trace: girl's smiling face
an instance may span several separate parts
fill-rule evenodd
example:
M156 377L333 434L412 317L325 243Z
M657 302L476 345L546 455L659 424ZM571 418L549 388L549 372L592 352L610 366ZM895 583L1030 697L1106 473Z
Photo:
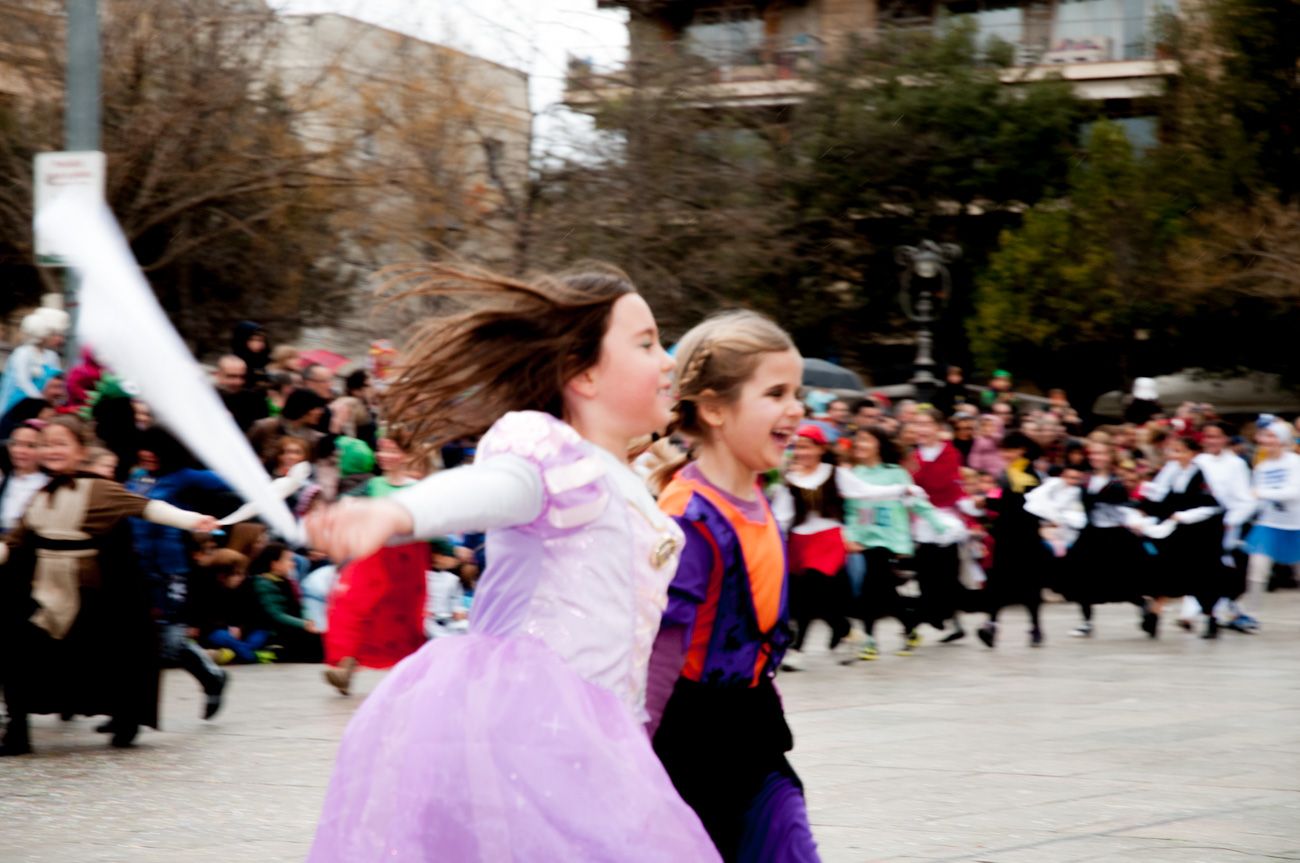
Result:
M41 431L40 456L40 463L49 472L54 474L74 472L84 459L84 448L73 432L60 425L50 424Z
M763 353L748 379L741 385L739 396L731 403L705 407L701 413L710 430L711 442L727 448L745 468L757 473L779 467L803 416L803 408L798 398L803 374L802 359L798 351L792 349Z
M669 423L675 400L671 376L675 363L660 344L658 328L650 308L640 295L632 293L620 297L612 306L608 325L601 344L600 356L595 366L578 376L587 382L590 401L601 417L616 433L629 440L664 429Z
M36 429L25 426L18 426L11 434L7 447L11 463L15 472L20 473L30 473L39 467L39 452L40 434Z

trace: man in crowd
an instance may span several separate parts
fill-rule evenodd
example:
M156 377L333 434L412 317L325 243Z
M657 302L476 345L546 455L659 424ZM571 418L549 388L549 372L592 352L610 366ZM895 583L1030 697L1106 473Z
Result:
M244 360L232 354L227 354L218 359L214 376L214 382L220 396L227 409L235 419L240 429L245 432L257 421L268 416L268 410L266 400L263 394L246 386L247 378L247 365Z

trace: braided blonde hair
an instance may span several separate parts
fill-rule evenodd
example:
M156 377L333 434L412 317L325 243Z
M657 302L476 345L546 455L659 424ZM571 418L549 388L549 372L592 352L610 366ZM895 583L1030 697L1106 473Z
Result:
M717 313L694 327L679 341L676 354L678 372L676 382L677 400L667 432L681 434L693 443L707 437L708 429L699 419L697 405L705 400L728 405L739 397L741 388L753 374L764 354L786 351L795 347L789 335L769 318L752 311L739 310ZM651 477L651 486L658 492L693 456L693 450L661 465Z

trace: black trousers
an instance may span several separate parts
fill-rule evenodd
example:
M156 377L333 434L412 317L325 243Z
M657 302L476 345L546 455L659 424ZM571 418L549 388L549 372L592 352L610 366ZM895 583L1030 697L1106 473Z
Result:
M895 569L893 552L883 547L873 547L859 553L865 562L865 575L861 596L858 602L857 616L863 621L867 634L873 635L876 621L890 616L900 621L905 631L910 632L919 622L918 612L910 598L900 595L898 591L899 583Z
M921 590L919 618L937 629L942 629L947 621L954 618L957 612L962 609L967 600L965 588L961 584L959 576L960 559L958 545L941 546L929 544L918 544L915 556L916 577Z
M830 647L834 648L850 631L848 616L853 603L849 581L843 570L832 576L813 570L805 570L792 577L790 587L791 615L796 624L797 630L792 646L793 650L802 650L808 628L813 620L822 619L832 628Z

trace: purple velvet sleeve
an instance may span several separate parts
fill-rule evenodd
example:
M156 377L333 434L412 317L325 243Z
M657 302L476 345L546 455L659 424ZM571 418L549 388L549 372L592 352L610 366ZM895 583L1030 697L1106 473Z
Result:
M682 669L686 652L686 627L664 624L657 635L647 669L646 708L649 718L645 725L648 735L653 738L663 714L664 709Z
M668 602L648 665L646 697L646 710L650 717L645 727L652 738L683 666L698 606L705 600L714 563L714 549L692 522L676 517L685 537L685 544L674 579L670 585Z
M677 521L685 536L685 543L675 576L669 587L668 603L664 614L662 626L666 627L675 625L689 629L693 624L697 607L705 600L714 564L714 553L712 545L706 540L694 523L677 517Z

